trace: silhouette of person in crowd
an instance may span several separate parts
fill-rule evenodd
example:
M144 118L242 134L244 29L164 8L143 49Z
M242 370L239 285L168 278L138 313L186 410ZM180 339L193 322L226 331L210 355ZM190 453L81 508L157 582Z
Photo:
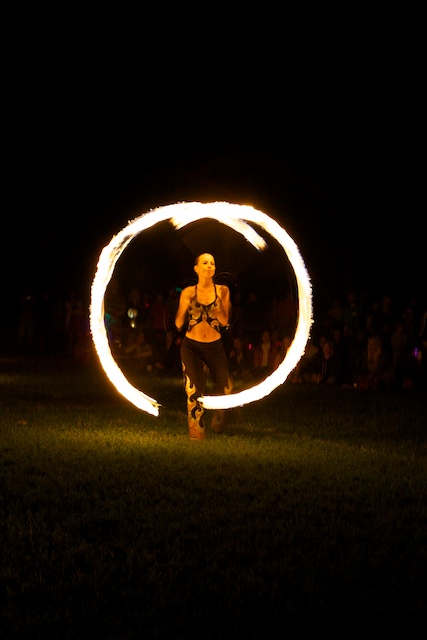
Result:
M126 298L119 286L117 278L113 277L108 286L104 298L104 312L106 331L112 351L120 352L122 345L122 332L123 324L127 309Z
M376 334L372 334L367 337L366 345L362 352L356 371L355 384L358 388L370 388L375 389L379 387L390 386L394 381L394 369L392 360L389 353L384 346L384 338L380 335Z
M254 349L253 374L254 378L259 379L264 378L271 373L274 369L276 357L278 351L278 347L272 338L270 331L264 330L261 335L261 340L256 344Z
M147 340L143 329L138 329L135 331L130 331L127 345L125 349L125 353L131 360L133 365L136 365L139 370L144 371L151 371L153 364L153 358L154 352L152 347Z
M245 380L249 380L253 377L251 372L253 365L251 353L246 344L240 336L234 336L232 340L232 347L228 354L229 370L233 382L236 387Z

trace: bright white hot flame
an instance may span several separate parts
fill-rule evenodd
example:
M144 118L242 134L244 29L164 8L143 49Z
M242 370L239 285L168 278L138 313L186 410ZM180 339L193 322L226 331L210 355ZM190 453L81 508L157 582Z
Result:
M159 403L131 385L117 365L111 352L104 323L104 295L114 270L115 264L126 247L135 236L162 221L169 220L177 228L181 228L190 223L205 218L213 218L239 232L255 247L261 251L266 245L265 241L248 223L255 223L278 241L286 254L294 270L297 282L299 303L299 317L294 339L283 361L272 374L256 386L234 394L218 396L205 396L199 399L202 405L208 409L237 407L263 398L284 382L303 354L309 336L312 320L311 286L308 274L297 246L283 228L265 214L249 206L232 204L224 202L210 203L202 203L192 202L164 206L142 215L134 220L110 241L101 253L92 287L91 296L90 323L93 340L101 363L108 377L119 392L137 407L155 416L159 414Z
M251 227L241 219L230 215L230 207L242 207L242 205L232 205L224 202L222 203L203 204L204 207L208 207L211 209L205 209L203 217L218 220L222 223L232 228L243 236L254 246L260 250L265 249L267 245L264 239ZM199 203L191 203L191 205L182 205L184 208L176 212L171 220L176 229L180 229L189 223L194 221L194 217L190 217L191 211L194 205L199 206Z

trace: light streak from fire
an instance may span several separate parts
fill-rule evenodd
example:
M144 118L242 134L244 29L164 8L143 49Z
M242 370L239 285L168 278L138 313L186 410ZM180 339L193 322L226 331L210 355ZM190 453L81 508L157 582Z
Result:
M131 385L117 364L112 354L104 322L104 295L112 276L118 259L134 237L161 222L169 220L176 229L182 228L188 224L206 218L212 218L240 233L251 244L260 251L266 247L266 242L255 230L250 223L257 225L265 231L281 245L294 271L298 289L299 315L295 336L282 362L272 374L255 386L230 395L205 396L199 399L206 409L226 409L245 405L263 398L284 382L296 365L304 352L309 335L312 321L312 300L310 279L297 246L284 229L270 217L250 206L233 204L224 202L204 203L193 202L170 205L158 208L140 216L119 232L101 252L91 290L90 325L93 341L101 364L107 376L119 392L138 408L158 417L160 404L154 399Z

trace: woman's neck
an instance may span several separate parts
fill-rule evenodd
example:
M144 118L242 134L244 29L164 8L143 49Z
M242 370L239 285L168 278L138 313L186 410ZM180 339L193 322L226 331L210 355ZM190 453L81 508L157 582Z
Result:
M202 290L206 290L211 289L214 285L212 278L199 278L198 283L198 288Z

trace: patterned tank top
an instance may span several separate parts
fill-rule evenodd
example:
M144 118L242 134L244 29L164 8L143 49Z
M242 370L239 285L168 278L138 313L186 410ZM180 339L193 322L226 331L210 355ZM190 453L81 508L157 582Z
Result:
M194 326L204 321L205 321L213 328L220 333L221 326L217 318L213 315L220 307L220 303L218 299L216 285L214 285L215 289L215 300L211 303L207 305L204 305L198 302L197 297L197 286L196 284L194 297L191 299L188 311L189 318L188 331L191 331Z

